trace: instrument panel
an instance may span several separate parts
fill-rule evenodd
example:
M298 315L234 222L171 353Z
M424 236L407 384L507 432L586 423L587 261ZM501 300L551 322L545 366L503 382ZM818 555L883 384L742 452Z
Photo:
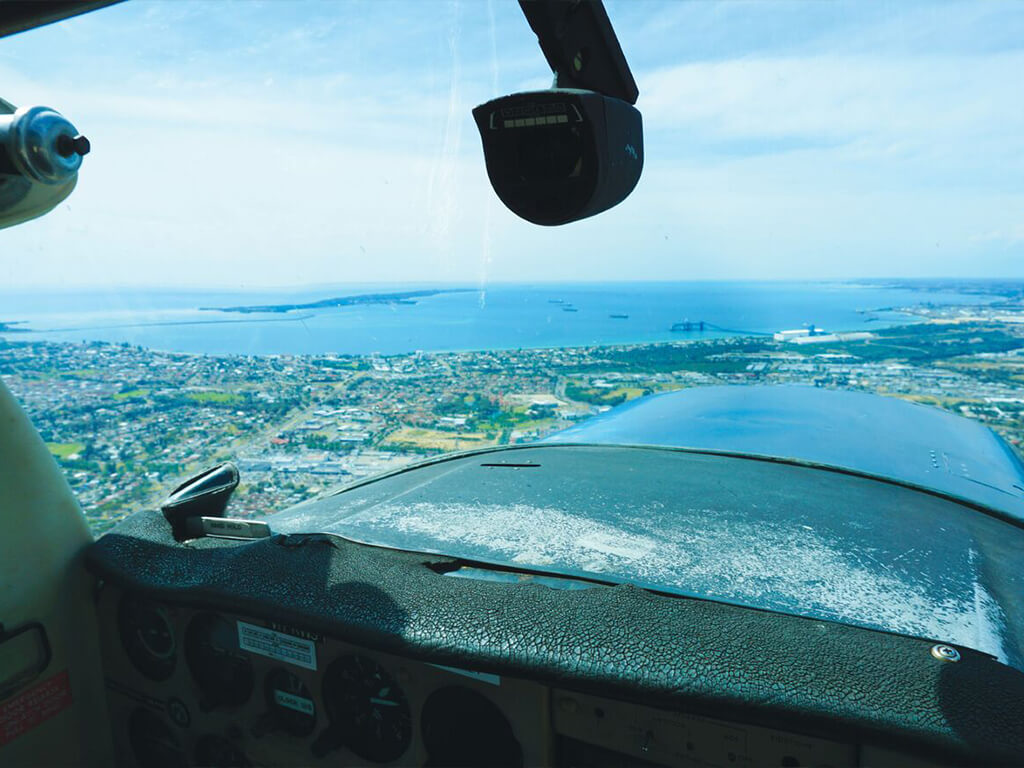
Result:
M191 766L344 765L490 766L513 768L541 765L736 766L806 766L907 765L906 757L808 736L660 710L533 682L410 660L297 628L244 616L158 602L108 585L98 593L104 665L116 752L122 768L186 768Z
M314 765L471 765L514 766L552 764L553 752L545 737L550 722L548 689L532 683L407 660L292 627L242 616L153 602L108 586L101 591L100 610L104 666L117 755L125 768L183 768L187 766Z

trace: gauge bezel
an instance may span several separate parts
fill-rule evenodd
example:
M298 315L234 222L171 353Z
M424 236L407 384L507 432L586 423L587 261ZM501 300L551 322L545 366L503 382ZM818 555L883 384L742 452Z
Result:
M177 666L178 644L174 624L166 607L130 593L125 593L118 604L117 613L118 631L122 647L135 669L148 679L159 682L169 679L173 674ZM145 639L140 620L144 616L159 619L172 644L168 651L161 653L154 650L150 642Z
M255 673L252 660L239 646L237 628L233 621L219 614L210 612L199 612L192 617L185 631L184 650L185 660L193 681L202 693L200 708L206 711L218 707L241 707L251 698L255 680ZM230 638L229 647L215 648L210 641L216 631L221 639Z
M395 678L379 660L369 655L350 652L337 658L326 668L322 683L322 698L331 729L336 732L343 744L357 756L375 763L387 763L397 760L407 753L412 745L414 723L407 695ZM376 737L368 733L368 718L391 724L393 737L382 740L379 728ZM353 682L360 687L353 690Z
M172 728L161 718L151 710L141 706L133 710L127 721L127 732L129 744L137 765L149 768L186 768L188 761L184 747Z

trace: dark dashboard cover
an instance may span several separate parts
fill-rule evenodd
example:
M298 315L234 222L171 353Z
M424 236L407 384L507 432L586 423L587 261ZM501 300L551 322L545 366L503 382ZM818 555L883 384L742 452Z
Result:
M595 446L550 445L472 454L436 461L368 482L267 518L275 532L332 534L370 545L449 556L471 562L635 585L654 590L926 638L979 650L1019 669L1024 668L1024 573L1024 532L1017 525L934 494L847 473L780 462L666 449Z

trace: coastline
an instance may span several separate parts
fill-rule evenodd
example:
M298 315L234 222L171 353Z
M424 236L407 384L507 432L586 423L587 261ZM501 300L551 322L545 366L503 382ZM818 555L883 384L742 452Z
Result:
M223 356L238 353L258 355L376 354L390 356L416 351L449 352L577 347L598 344L643 344L766 334L812 324L831 332L857 332L917 322L915 305L939 294L922 294L904 289L873 289L835 282L817 283L736 282L711 284L599 284L503 286L482 290L457 287L338 296L329 299L238 305L225 301L213 312L185 293L175 297L179 306L146 308L146 296L104 310L84 302L61 302L61 312L17 316L19 338L36 341L96 341L139 346L154 350ZM946 293L945 300L969 305L992 297ZM673 330L688 321L706 323L703 330ZM567 304L578 311L565 312Z

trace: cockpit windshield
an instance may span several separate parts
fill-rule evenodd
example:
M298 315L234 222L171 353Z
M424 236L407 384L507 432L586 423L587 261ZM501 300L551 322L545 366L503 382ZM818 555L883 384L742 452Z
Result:
M14 106L46 104L66 115L92 141L73 193L48 215L0 232L0 377L30 415L99 536L140 509L151 513L181 481L221 461L234 461L242 477L227 514L275 520L281 531L327 531L376 545L453 554L491 566L607 580L962 643L1022 666L1020 584L1007 563L1020 560L1024 423L1024 300L1020 73L1024 71L1024 4L605 1L637 86L643 123L643 173L631 195L602 213L564 226L540 226L515 215L493 191L472 109L504 95L551 89L552 73L517 3L492 0L249 3L197 2L128 2L0 40L0 97ZM656 427L664 418L641 399L696 388L730 388L732 414L754 408L754 390L785 385L789 418L759 410L758 430L745 420L742 446L684 430L679 438L598 437L615 414L645 412ZM813 430L822 390L941 410L942 425L971 421L970 440L902 445L911 420L839 415L840 430ZM462 472L515 478L528 486L460 485L457 460L416 471L436 497L410 486L396 502L367 480L449 452L515 448L536 443L542 469L492 467L474 458ZM890 484L817 470L730 458L747 490L725 492L699 456L667 447L797 458L886 478ZM567 111L507 117L511 129L554 129ZM794 454L798 424L815 444L806 457ZM529 159L543 167L551 141Z

